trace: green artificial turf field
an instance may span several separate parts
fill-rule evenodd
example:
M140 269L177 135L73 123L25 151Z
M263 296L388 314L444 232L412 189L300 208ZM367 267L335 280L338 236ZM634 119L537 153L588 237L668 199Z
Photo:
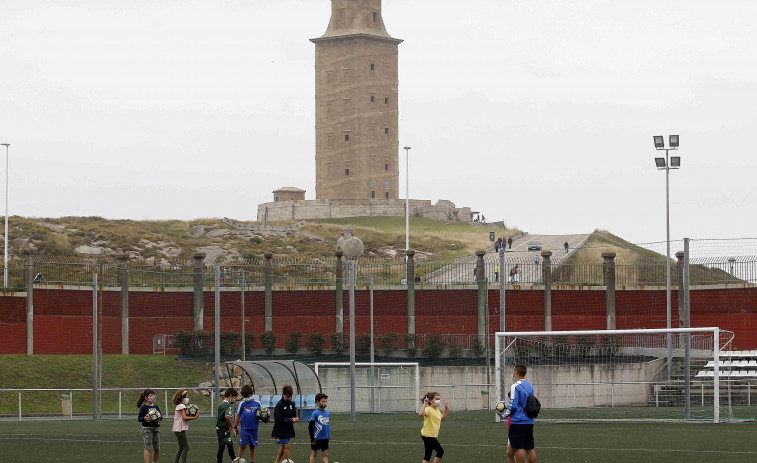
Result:
M700 462L725 461L732 463L757 461L757 423L712 424L705 423L569 423L543 422L537 424L535 430L538 462L580 462ZM143 448L137 420L133 418L121 420L104 420L96 422L86 420L58 421L37 420L0 422L0 462L36 461L57 462L141 462ZM349 416L333 414L330 462L344 463L387 461L394 462L421 462L424 448L420 439L421 418L408 414L360 415L355 423L349 422ZM445 449L444 462L476 461L505 462L506 426L490 422L491 412L467 412L452 415L442 424L440 440ZM189 462L214 462L216 451L214 422L206 417L190 423L188 434L190 445ZM295 425L297 437L293 442L291 458L297 463L307 462L310 454L306 423ZM272 462L277 449L270 437L270 424L262 425L257 462ZM177 447L171 428L170 416L161 427L162 454L160 461L171 462Z

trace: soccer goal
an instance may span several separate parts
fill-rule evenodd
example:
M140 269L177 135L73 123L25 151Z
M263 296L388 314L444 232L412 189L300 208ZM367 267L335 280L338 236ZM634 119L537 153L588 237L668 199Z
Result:
M521 363L528 368L526 379L534 385L536 395L543 406L538 419L577 421L711 420L717 422L733 420L732 401L740 395L750 393L738 369L739 364L731 360L733 333L716 327L699 328L525 332L497 332L495 336L495 383L497 398L506 402L514 366Z
M379 413L416 412L420 402L420 372L418 363L364 362L357 362L356 367L356 405L358 413ZM320 380L322 389L329 397L329 409L335 412L350 412L350 362L320 362L314 364L314 369Z

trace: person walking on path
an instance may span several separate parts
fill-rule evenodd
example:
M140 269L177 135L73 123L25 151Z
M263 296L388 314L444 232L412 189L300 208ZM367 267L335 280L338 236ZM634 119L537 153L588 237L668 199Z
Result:
M512 249L512 237L509 237L508 240L508 245L509 249Z
M567 241L564 243L565 253L567 254L569 251L569 243Z
M498 282L499 278L499 268L498 264L495 264L494 272L495 274L495 282Z

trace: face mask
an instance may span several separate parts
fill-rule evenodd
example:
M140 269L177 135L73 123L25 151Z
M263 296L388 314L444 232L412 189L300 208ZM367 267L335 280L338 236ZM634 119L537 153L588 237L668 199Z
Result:
M438 407L441 405L441 401L440 399L436 399L434 402L435 406Z
M154 404L156 402L156 398L153 396L151 396L147 398L147 402L151 404Z
M189 403L189 399L187 398L183 398L183 404L187 404Z
M512 377L512 381L515 382L516 380L516 378L514 374Z
M319 406L322 410L326 408L327 406L327 404L319 404Z
M246 402L248 402L254 399L250 396L251 397L245 397L243 400Z

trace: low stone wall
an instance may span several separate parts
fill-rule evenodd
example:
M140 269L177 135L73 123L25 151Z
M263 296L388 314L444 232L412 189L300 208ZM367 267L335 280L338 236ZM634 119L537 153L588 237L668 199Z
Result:
M258 205L257 220L263 222L337 218L354 217L374 217L391 216L400 217L405 215L405 200L357 199L345 200L313 200L269 202ZM451 201L439 200L436 204L432 204L430 200L409 200L410 215L443 221L460 221L469 222L473 220L471 211L469 207L457 208Z
M618 364L540 366L530 368L526 378L534 384L536 395L544 408L564 408L642 406L649 403L653 387L648 382L662 368L664 360L659 359L650 362ZM421 396L429 391L438 392L450 405L451 410L470 410L493 409L496 400L495 387L487 387L487 373L485 367L436 366L420 368ZM357 371L357 412L403 412L416 411L420 404L415 401L415 382L412 366L401 370L394 368L376 367L374 372L373 405L375 410L371 410L370 367L359 367ZM332 412L342 413L350 411L349 367L324 367L319 370L319 376L324 392L329 395L329 407ZM509 380L505 386L511 386Z

